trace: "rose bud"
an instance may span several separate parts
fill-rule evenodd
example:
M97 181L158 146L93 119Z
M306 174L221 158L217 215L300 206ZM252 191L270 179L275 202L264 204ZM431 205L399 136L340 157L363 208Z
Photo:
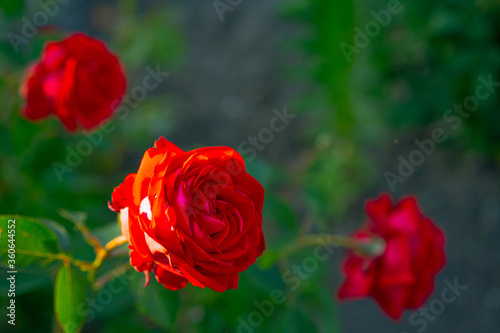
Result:
M246 172L244 162L239 153L228 147L207 147L185 152L162 137L145 153L137 173L128 175L123 183L114 190L109 208L120 214L122 232L129 243L131 264L137 271L146 273L146 284L149 284L149 272L153 271L157 281L169 289L175 290L185 287L188 282L201 288L208 287L219 292L238 287L239 273L251 266L266 248L262 228L262 214L264 190L260 183Z

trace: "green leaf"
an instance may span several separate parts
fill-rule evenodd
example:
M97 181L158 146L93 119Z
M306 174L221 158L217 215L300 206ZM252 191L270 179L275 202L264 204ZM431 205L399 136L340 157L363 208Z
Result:
M179 293L167 289L162 285L158 283L153 279L147 287L144 287L144 278L135 279L131 285L133 292L136 297L136 305L141 314L148 318L152 321L159 327L166 330L170 330L174 323L179 306Z
M75 333L80 331L84 323L87 304L85 303L88 295L89 282L80 270L70 264L66 264L61 267L57 275L55 286L55 294L54 298L55 302L55 314L60 325L65 333Z
M35 218L12 215L2 215L0 218L0 265L5 267L8 263L9 255L9 250L15 250L15 269L34 267L43 267L57 260L62 260L66 257L61 251L56 233L55 233L41 221Z

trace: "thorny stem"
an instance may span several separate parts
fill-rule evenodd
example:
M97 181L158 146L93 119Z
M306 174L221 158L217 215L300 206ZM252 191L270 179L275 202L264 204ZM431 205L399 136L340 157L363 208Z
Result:
M99 239L94 235L90 231L84 222L86 217L80 218L69 212L61 209L59 214L74 223L76 228L82 235L84 239L94 250L96 256L93 262L90 262L78 260L65 256L60 259L67 263L71 262L82 270L88 272L88 279L94 284L97 270L99 269L105 259L113 253L111 252L127 242L126 238L122 235L116 237L103 246Z

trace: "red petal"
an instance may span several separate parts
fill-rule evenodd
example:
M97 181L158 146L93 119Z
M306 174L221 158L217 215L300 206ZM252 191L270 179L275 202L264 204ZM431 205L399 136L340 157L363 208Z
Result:
M172 290L177 290L183 288L187 285L187 279L180 273L176 270L170 266L161 264L160 263L156 265L154 272L156 279L160 283L166 288Z

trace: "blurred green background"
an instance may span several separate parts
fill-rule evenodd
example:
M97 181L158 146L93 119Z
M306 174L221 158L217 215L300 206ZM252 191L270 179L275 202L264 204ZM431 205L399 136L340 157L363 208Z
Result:
M500 98L496 90L454 129L444 117L448 110L476 93L480 76L500 81L500 2L495 0L391 1L272 0L213 1L114 1L74 0L59 5L49 24L15 51L7 36L12 32L21 35L24 25L45 7L34 1L3 1L0 8L0 213L49 218L65 226L78 259L93 260L93 253L70 223L58 214L58 208L87 213L89 227L106 241L119 233L115 214L106 207L112 191L128 173L136 171L143 153L161 135L186 150L219 144L237 148L268 126L275 109L297 116L253 155L243 152L249 170L265 187L264 225L268 249L277 248L300 235L315 232L349 233L364 222L364 199L392 189L386 180L387 172L398 173L399 157L407 158L417 147L414 141L428 139L435 128L442 128L448 137L407 177L394 185L393 197L416 194L424 211L447 231L449 264L436 280L437 298L445 280L457 278L469 288L426 328L426 332L497 332L500 328L500 246L500 168ZM240 289L220 294L190 286L176 293L166 290L154 281L144 290L143 275L132 270L126 273L134 279L83 327L83 332L243 332L238 317L246 320L275 289L282 290L286 298L253 332L417 332L406 316L399 324L388 320L371 300L337 305L333 294L341 279L338 269L342 252L337 250L295 288L282 277L313 254L313 249L307 249L265 270L258 263L240 275ZM129 80L129 91L140 84L150 66L171 74L123 119L115 117L111 133L93 132L92 152L59 179L53 169L53 162L65 164L67 152L89 136L68 134L54 117L34 124L20 117L18 91L26 65L38 58L45 41L60 39L71 31L82 31L107 42L110 48L121 57ZM1 332L60 332L53 317L53 286L56 271L51 267L42 271L30 270L17 274L17 327L8 326L2 311ZM7 284L4 278L0 281L0 306L5 309ZM103 272L127 261L126 256L110 262ZM346 57L344 45L357 49ZM390 13L385 22L382 13Z

